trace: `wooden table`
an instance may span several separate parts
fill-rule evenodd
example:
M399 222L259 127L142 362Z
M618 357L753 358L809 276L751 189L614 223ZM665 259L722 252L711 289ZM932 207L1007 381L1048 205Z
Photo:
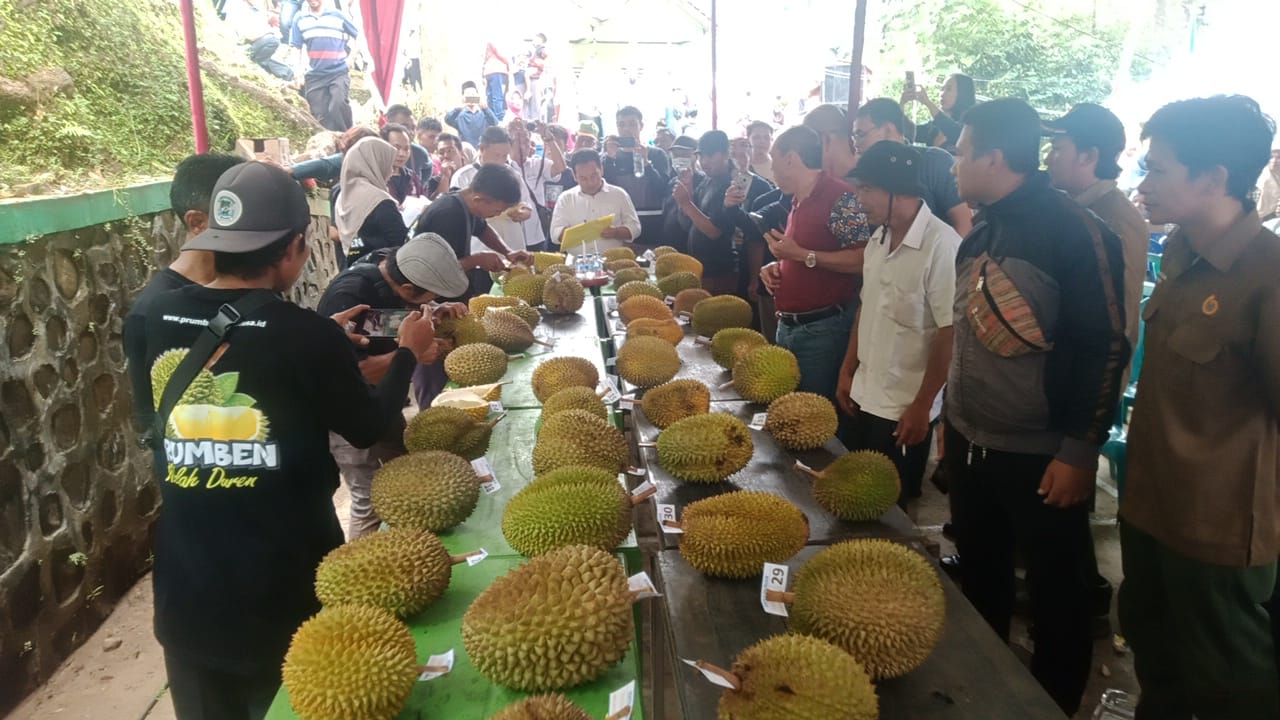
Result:
M877 683L881 720L1064 720L1062 712L944 574L939 572L947 601L945 632L927 662L906 676ZM709 683L679 659L703 660L728 669L740 651L760 640L787 631L786 619L764 613L759 600L760 579L740 580L709 578L692 569L676 550L665 550L657 556L655 580L666 607L667 635L677 692L686 720L714 719L722 689ZM809 546L786 564L794 571L822 548Z

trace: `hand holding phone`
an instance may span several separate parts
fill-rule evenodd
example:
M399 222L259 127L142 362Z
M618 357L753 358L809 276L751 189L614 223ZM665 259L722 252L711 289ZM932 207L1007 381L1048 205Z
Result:
M359 334L371 337L397 337L401 327L405 320L410 314L410 310L400 309L368 309L361 315L361 319L357 327Z
M745 197L751 183L751 176L748 171L742 170L734 175L730 190Z

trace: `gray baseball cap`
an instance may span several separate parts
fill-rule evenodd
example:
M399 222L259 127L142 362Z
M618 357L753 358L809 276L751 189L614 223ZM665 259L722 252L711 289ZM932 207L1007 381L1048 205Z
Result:
M445 298L459 297L467 291L469 282L454 251L442 237L435 233L425 233L416 236L399 248L394 255L394 263L401 276L413 285Z
M261 162L245 162L231 168L222 174L213 189L207 229L184 245L183 250L201 250L231 253L245 253L258 250L292 233L303 232L310 223L310 212L305 193L292 176L279 167Z

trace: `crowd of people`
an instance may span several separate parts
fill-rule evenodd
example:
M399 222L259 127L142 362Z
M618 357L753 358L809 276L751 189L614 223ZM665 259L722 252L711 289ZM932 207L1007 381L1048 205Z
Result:
M176 171L171 200L190 237L177 261L156 275L130 312L124 333L140 425L149 429L164 506L155 550L156 620L179 717L261 717L292 631L317 608L309 578L320 557L344 540L330 501L342 475L353 495L348 540L377 527L368 496L373 470L400 453L405 397L426 408L445 382L431 320L466 313L466 299L489 289L493 272L560 245L567 229L610 215L613 222L578 253L614 247L672 246L702 262L705 289L746 298L757 308L757 327L797 356L802 390L823 395L841 409L840 437L851 450L879 449L898 465L905 504L919 496L935 440L950 496L959 581L967 597L1000 637L1009 638L1018 560L1025 566L1035 649L1031 672L1068 716L1078 709L1090 670L1100 580L1089 521L1098 458L1124 395L1136 392L1121 520L1125 577L1118 608L1143 691L1138 718L1269 718L1280 716L1280 683L1268 603L1280 554L1277 474L1280 460L1280 240L1261 225L1280 206L1280 151L1271 151L1276 126L1251 99L1236 96L1185 100L1161 108L1144 126L1146 172L1139 198L1152 223L1173 225L1153 295L1143 301L1150 236L1148 221L1117 185L1126 131L1113 113L1089 103L1048 121L1019 99L974 103L972 80L952 77L937 108L918 87L902 97L934 109L932 123L916 127L896 99L877 98L852 111L819 105L794 128L756 121L732 134L715 129L696 137L648 131L641 110L623 106L604 137L593 122L574 129L517 116L497 121L495 72L485 79L486 109L473 83L463 88L465 105L441 123L394 105L381 128L348 128L337 154L287 168L211 155L189 157ZM345 264L313 313L279 300L306 266L309 214L299 179L334 181L332 234ZM395 338L350 334L365 310L412 308ZM219 401L199 398L202 373L239 378ZM1129 379L1131 355L1143 343L1141 375ZM1250 198L1267 162L1261 207ZM295 35L324 15L295 19ZM192 388L152 385L179 377Z

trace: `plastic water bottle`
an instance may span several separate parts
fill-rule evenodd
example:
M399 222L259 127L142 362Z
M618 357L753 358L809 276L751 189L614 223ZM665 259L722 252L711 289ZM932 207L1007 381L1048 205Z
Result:
M634 173L635 177L640 178L644 177L645 173L645 160L641 153L637 151L633 151L634 167Z
M534 157L541 160L544 156L544 145L542 139L538 139L535 141L534 152Z

